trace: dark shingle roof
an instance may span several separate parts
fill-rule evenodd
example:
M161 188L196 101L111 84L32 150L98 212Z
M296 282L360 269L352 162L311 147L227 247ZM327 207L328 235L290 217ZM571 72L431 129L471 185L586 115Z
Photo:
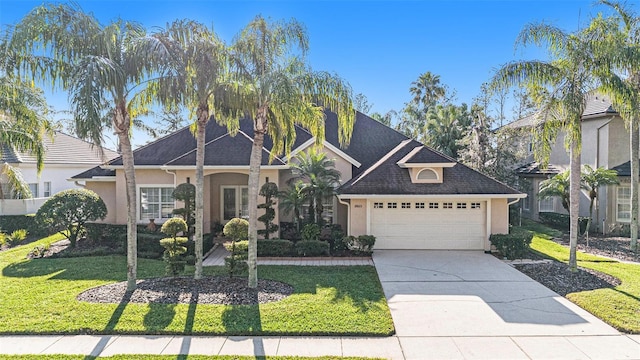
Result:
M475 195L502 194L512 195L521 194L517 190L488 177L459 163L449 168L443 168L443 175L444 181L440 183L412 183L408 169L398 167L397 162L418 146L423 146L416 141L412 140L407 142L374 169L367 173L353 178L339 189L341 194L363 195L374 194L397 195L447 195L466 194ZM425 151L433 151L425 147Z
M105 169L101 168L100 166L96 166L96 167L90 169L86 171L72 177L72 179L89 179L95 177L102 177L111 176L115 177L115 170Z
M530 176L540 176L555 175L560 173L564 170L562 168L553 164L549 164L548 163L546 167L542 167L541 163L535 162L531 162L521 166L514 171L520 175L525 176L529 175Z
M425 146L420 146L420 149L405 162L409 164L434 163L449 163L456 162L456 160L449 157Z
M631 176L631 161L628 161L624 163L614 167L610 170L614 170L618 172L618 176L622 176L627 177Z

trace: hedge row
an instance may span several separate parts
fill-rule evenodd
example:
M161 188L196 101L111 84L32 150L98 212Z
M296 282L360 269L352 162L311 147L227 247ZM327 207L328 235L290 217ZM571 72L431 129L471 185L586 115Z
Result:
M541 222L561 230L570 231L570 217L568 214L564 214L552 212L539 212L539 218ZM579 231L582 235L585 232L588 221L588 217L579 217Z
M46 231L40 228L36 223L34 214L27 215L4 215L0 216L0 228L3 232L10 233L16 230L23 229L27 230L29 234L34 235L46 235Z
M530 244L533 237L533 233L526 231L509 234L493 234L489 237L491 242L502 255L508 259L521 259L528 255L530 248Z
M257 241L257 252L259 257L277 257L300 256L329 256L329 243L324 241L319 241L315 240L309 241L298 241L295 245L292 241L279 239L262 239ZM246 253L248 250L248 240L235 242L235 253ZM231 242L224 245L228 250L231 251Z

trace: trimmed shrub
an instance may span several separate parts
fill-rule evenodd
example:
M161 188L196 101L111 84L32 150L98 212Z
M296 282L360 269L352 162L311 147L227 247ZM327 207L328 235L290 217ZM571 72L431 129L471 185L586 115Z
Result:
M329 256L329 243L317 240L303 240L295 243L295 249L298 255L307 257L318 256Z
M138 256L146 258L155 259L160 259L163 255L164 249L161 245L159 241L165 237L161 234L139 233L137 236L137 248ZM126 234L118 239L120 240L119 248L126 249Z
M277 196L279 192L276 184L272 182L267 182L260 188L259 195L265 197L265 202L258 205L258 209L265 209L265 214L264 214L256 219L264 224L265 228L266 229L257 231L258 235L262 235L266 240L270 239L270 234L278 231L279 226L273 223L275 216L275 210L273 207L276 203L274 200Z
M243 241L229 242L224 244L225 248L230 252L240 254L245 254L245 256L248 256L248 239Z
M189 240L185 237L174 237L170 238L164 238L159 241L160 245L165 249L163 256L163 260L165 261L167 275L176 276L183 272L185 267L186 263L182 256L187 250L184 245Z
M373 251L373 247L375 244L376 238L372 235L361 235L357 237L353 236L347 236L343 238L343 242L349 250L351 250L357 253L369 254Z
M530 250L530 246L533 236L532 232L516 232L518 233L506 234L492 234L490 237L490 241L503 256L508 259L521 259L528 255Z
M249 224L247 220L239 218L234 218L225 224L223 229L224 235L230 237L233 241L237 241L244 240L248 239L248 230Z
M262 240L257 240L257 250L258 256L289 256L293 254L294 245L292 241L287 240L275 239L266 239Z
M301 238L300 233L296 228L295 224L292 222L280 222L281 236L282 239L289 240L295 242L300 240Z
M539 218L541 222L561 230L568 231L570 230L570 216L566 214L563 214L551 212L539 212ZM578 224L579 222L579 231L581 235L585 232L588 221L588 217L579 217Z
M230 277L237 275L245 274L247 272L248 268L247 260L248 256L248 239L243 241L233 241L229 243L225 243L224 245L227 250L231 252L231 255L225 258L225 267Z

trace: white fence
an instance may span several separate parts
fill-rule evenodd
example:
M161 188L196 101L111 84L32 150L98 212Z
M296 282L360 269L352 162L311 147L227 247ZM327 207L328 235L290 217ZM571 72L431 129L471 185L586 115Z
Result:
M0 215L20 215L33 214L37 212L42 205L48 198L33 198L31 199L14 199L0 200Z

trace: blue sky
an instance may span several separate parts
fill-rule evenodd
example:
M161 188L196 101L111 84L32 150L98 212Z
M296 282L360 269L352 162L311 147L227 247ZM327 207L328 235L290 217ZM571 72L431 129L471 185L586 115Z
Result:
M489 79L496 68L509 61L527 58L544 58L544 53L534 48L516 51L513 43L524 24L542 21L556 25L568 31L573 31L588 24L590 17L605 9L591 1L568 0L436 1L194 1L133 0L102 1L77 1L86 12L93 12L103 23L118 17L139 22L147 27L160 26L179 18L188 18L212 25L217 33L227 42L257 14L276 19L295 18L306 26L310 39L309 63L314 69L336 72L351 84L355 93L363 93L373 105L372 111L383 113L391 109L400 110L410 98L409 85L423 72L430 71L441 76L442 82L457 92L457 103L470 102L479 93L480 85ZM15 23L41 1L16 0L0 0L0 22L3 26ZM66 109L66 94L47 92L49 103L58 109ZM146 141L140 135L136 135L133 142L139 145ZM634 10L638 9L637 3L630 2Z

